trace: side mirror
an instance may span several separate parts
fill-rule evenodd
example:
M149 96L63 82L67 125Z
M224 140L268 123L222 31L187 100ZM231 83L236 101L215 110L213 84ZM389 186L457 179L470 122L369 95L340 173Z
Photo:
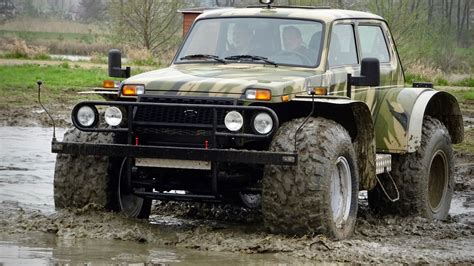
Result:
M378 59L374 58L363 58L361 64L361 72L359 77L351 77L350 83L355 86L379 86L380 84L380 64Z
M354 77L350 74L348 74L347 79L347 95L350 99L351 95L351 86L380 86L380 61L376 58L363 58L361 64L361 69L360 76Z
M131 70L129 66L124 69L122 69L122 60L121 53L119 50L115 49L110 49L108 55L108 68L109 76L112 77L122 78L126 78L130 77Z

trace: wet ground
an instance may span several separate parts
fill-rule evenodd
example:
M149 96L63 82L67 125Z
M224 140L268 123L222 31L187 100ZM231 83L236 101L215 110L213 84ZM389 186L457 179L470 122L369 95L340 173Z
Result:
M230 264L299 264L311 262L353 262L376 263L392 262L411 263L474 263L474 155L456 153L456 190L448 220L431 222L420 218L376 217L368 210L366 198L361 194L358 222L354 237L349 240L335 242L319 236L289 237L265 233L261 225L261 216L259 212L236 208L206 205L170 204L155 203L153 214L149 221L128 220L118 214L108 213L97 210L96 206L89 206L80 210L55 212L53 204L53 173L55 156L49 152L52 129L35 127L0 127L0 264L98 263L132 263L143 262L182 264L205 264L209 263ZM62 136L62 130L58 130L58 136Z

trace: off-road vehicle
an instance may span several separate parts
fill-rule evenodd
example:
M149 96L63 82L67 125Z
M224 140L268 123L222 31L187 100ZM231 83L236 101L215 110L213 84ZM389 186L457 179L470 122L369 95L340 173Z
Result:
M122 68L120 51L109 51L109 76L127 78L118 84L111 83L96 92L104 96L108 101L87 101L77 104L72 111L73 129L69 130L62 141L53 140L52 151L58 153L54 180L56 208L80 207L90 203L96 203L131 217L145 218L149 217L152 200L226 203L241 204L246 207L261 208L265 225L271 232L295 234L322 233L336 239L346 238L354 231L359 191L368 190L369 206L379 213L393 213L439 219L447 218L453 191L453 152L451 144L461 142L463 137L462 116L456 99L448 93L434 90L431 84L420 83L405 88L404 74L394 40L385 19L370 13L314 7L284 7L261 1L263 5L246 8L223 8L205 12L196 19L169 67L130 77L130 68Z

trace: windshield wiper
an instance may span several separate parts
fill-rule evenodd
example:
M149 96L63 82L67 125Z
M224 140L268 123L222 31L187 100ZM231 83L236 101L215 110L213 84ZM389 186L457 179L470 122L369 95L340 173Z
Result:
M232 55L234 56L225 57L225 60L233 60L238 61L243 59L246 60L255 60L262 61L268 64L273 65L276 67L278 67L278 65L274 62L265 57L252 55Z
M225 60L220 58L219 56L206 54L194 54L190 55L187 55L183 57L180 58L180 60L190 60L203 58L208 59L212 59L216 61L220 62L224 64L226 64L226 62Z

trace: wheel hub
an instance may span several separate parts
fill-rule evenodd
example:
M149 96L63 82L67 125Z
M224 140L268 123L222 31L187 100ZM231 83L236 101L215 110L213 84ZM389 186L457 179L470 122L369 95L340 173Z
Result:
M131 217L136 217L140 211L143 204L143 198L138 197L133 194L131 190L131 186L126 183L129 178L129 170L127 166L127 159L125 158L122 163L119 176L118 187L118 199L120 206L120 208L125 215ZM144 192L144 189L140 189L140 191Z
M335 223L337 228L342 228L346 222L349 216L351 204L352 193L351 172L349 164L346 158L341 155L336 161L336 168L332 175L331 182L330 190L331 200L331 208L333 216L333 220Z
M443 202L447 192L448 181L448 177L447 156L442 150L438 150L434 155L431 162L429 170L428 193L430 207L433 212L437 212L440 208Z

